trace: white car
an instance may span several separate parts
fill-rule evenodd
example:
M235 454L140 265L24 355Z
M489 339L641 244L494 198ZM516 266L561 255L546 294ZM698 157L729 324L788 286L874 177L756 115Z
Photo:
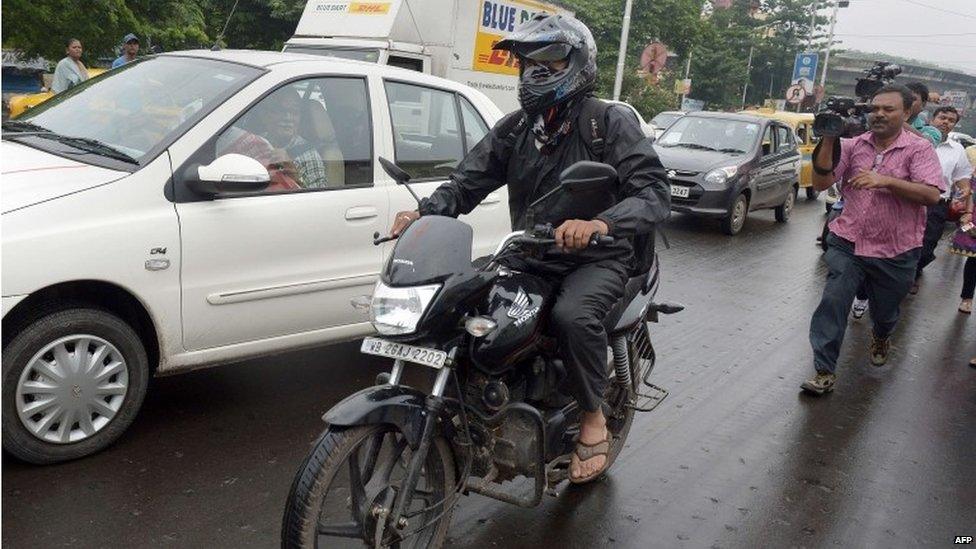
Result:
M644 118L637 110L634 106L626 102L610 100L604 100L608 103L625 107L633 113L639 122L641 129L645 136L656 140L655 130L654 126L646 122Z
M374 233L387 234L396 212L417 207L407 188L397 186L379 166L379 157L390 158L412 175L419 195L430 194L503 113L484 95L464 85L420 73L376 64L286 53L247 51L192 51L152 56L62 93L14 121L5 122L2 147L3 446L15 456L33 463L50 463L87 455L113 442L132 421L143 400L149 377L358 337L373 331L366 312L352 308L350 300L370 293L393 243L373 246ZM486 256L511 228L504 187L464 219L475 228L475 254Z

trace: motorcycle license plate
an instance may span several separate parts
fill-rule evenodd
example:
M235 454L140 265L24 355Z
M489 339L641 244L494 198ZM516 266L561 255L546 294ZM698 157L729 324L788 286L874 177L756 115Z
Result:
M447 358L447 352L419 347L393 342L367 336L363 341L361 348L361 353L408 361L438 369L443 367Z
M688 198L689 194L690 188L688 187L677 185L671 185L671 195L675 197L684 198Z

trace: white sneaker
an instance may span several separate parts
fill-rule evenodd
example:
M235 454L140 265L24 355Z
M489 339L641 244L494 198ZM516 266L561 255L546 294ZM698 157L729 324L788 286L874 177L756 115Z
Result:
M851 313L854 319L859 319L863 317L868 308L868 299L862 300L855 298L852 306Z

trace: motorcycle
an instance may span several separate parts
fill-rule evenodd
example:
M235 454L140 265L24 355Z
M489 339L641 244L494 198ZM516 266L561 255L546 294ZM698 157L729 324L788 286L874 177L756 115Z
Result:
M442 547L453 510L461 495L476 493L527 508L539 506L544 494L558 495L557 486L568 480L570 459L575 448L581 413L575 401L558 390L566 372L546 322L557 288L545 278L506 267L505 257L538 257L555 243L552 225L531 225L533 230L511 232L488 259L472 262L472 228L458 219L425 215L410 225L399 238L369 301L355 300L354 306L367 307L379 336L363 339L362 353L393 359L392 371L379 374L376 385L354 393L331 408L322 418L327 425L298 471L288 497L282 525L282 547L341 547L347 544L376 547ZM611 466L623 448L636 412L653 410L669 393L648 381L656 359L646 323L684 309L679 305L653 302L660 280L656 255L649 273L629 279L624 296L605 319L610 342L607 365L608 384L603 409L613 441L608 460ZM616 171L609 165L580 161L560 174L560 186L530 205L530 212L557 194L585 204L585 195L616 181ZM407 364L418 364L437 372L428 392L400 383ZM409 175L383 157L380 165L398 184L409 186ZM593 235L590 245L612 244L612 237ZM392 239L375 234L374 245Z

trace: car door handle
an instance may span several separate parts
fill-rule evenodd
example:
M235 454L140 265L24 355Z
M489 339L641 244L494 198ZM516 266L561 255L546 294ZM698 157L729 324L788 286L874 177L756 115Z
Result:
M374 218L378 216L378 210L374 207L364 206L366 207L355 207L347 209L345 215L345 220L357 220Z
M481 202L486 205L490 204L495 204L501 201L500 193L496 192L492 192Z

